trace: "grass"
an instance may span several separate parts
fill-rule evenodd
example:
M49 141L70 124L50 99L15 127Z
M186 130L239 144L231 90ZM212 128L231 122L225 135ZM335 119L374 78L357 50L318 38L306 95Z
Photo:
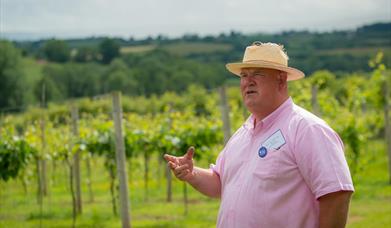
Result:
M130 193L132 227L213 227L216 219L219 202L205 197L188 187L189 200L189 214L184 216L183 189L183 183L173 179L173 202L166 203L166 196L163 165L159 170L152 170L150 174L150 188L148 200L144 200L144 195L142 174L143 165L141 161L135 161L131 164L133 168L129 183ZM55 180L51 179L51 164L48 171L50 179L49 195L44 200L42 211L37 203L35 178L31 178L27 195L23 190L21 181L15 180L0 184L0 227L72 227L72 203L68 185L67 167L62 163L56 170ZM95 157L93 167L98 167L93 170L92 182L94 197L94 202L89 202L89 196L86 181L82 182L83 214L77 218L76 227L121 227L121 219L113 214L112 208L108 173L103 167L103 159ZM87 178L83 162L82 171L83 180ZM35 167L28 167L28 172L33 172ZM158 167L156 160L151 167Z
M189 198L189 211L187 215L184 214L183 193L183 183L176 180L173 181L173 202L166 203L166 188L164 178L164 166L158 166L157 159L153 158L151 164L150 181L149 199L145 202L143 187L143 165L142 160L135 160L131 162L132 170L129 180L131 207L131 219L133 227L214 227L220 201L206 198L188 186ZM13 180L6 183L0 183L0 227L72 227L72 209L68 183L67 166L59 163L53 180L51 164L48 171L50 182L49 195L45 197L42 212L36 201L35 188L36 190L35 180L32 175L35 167L28 167L27 173L30 183L26 195L19 180ZM387 159L383 142L376 141L371 143L362 154L362 159L365 163L355 178L355 185L356 191L352 199L347 227L351 228L362 227L391 227L391 185L388 184ZM83 214L77 218L76 227L121 227L120 217L113 215L110 195L108 174L103 167L103 159L94 157L92 166L93 170L92 182L94 197L94 202L90 202L86 182L85 162L82 162L82 176ZM206 162L203 162L202 166L206 166Z
M369 227L391 227L391 184L389 184L388 171L388 160L386 154L385 144L381 142L370 142L365 150L361 151L362 160L366 160L365 164L356 176L355 179L355 192L351 203L348 223L348 227L356 227L360 228Z

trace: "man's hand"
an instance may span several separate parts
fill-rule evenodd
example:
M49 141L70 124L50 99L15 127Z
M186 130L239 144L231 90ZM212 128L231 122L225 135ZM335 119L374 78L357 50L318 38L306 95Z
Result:
M178 157L165 154L164 157L176 177L181 180L187 182L200 192L210 197L219 198L221 194L221 185L219 176L215 172L210 169L203 169L198 167L194 167L193 159L194 151L194 147L190 147L187 151L185 155Z
M190 147L184 156L178 157L166 154L164 156L165 160L167 161L170 168L173 172L176 177L181 180L187 182L193 178L194 178L195 174L193 170L194 165L193 163L194 147Z

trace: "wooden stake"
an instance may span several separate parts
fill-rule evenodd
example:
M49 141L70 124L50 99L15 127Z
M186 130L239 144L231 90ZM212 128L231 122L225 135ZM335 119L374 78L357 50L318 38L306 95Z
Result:
M317 98L318 92L318 86L316 85L312 85L311 88L311 100L312 110L315 115L320 116L320 109Z
M226 144L230 138L231 136L230 122L229 113L229 109L227 101L225 86L223 86L225 85L221 86L219 91L220 95L221 105L222 119L223 123L224 139L224 144Z
M82 206L81 185L80 164L80 152L78 149L75 154L73 156L74 176L76 191L76 198L77 212L78 214L82 214ZM79 138L78 123L79 116L78 115L78 111L77 107L73 104L71 104L71 108L72 126L72 132L74 140L75 141Z
M388 162L389 180L389 184L391 184L391 126L389 113L390 107L390 103L389 99L390 93L390 89L388 83L387 73L384 73L385 80L384 81L383 87L384 99L385 99L384 106L384 110L385 130L385 138L386 146L388 154Z
M121 96L121 92L115 92L112 94L113 108L113 115L115 131L115 141L117 169L119 181L120 189L120 202L122 226L123 228L127 228L131 227L130 222L130 212L129 214L130 207L128 189L128 181L126 169L126 160L124 140L122 126L122 113Z

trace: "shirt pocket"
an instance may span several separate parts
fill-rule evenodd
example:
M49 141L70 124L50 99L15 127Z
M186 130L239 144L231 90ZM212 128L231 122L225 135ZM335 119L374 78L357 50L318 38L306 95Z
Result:
M280 155L279 157L281 151L273 149L269 149L266 156L262 158L257 155L254 166L253 175L258 178L260 178L264 180L269 179L273 179L277 176L278 170L278 162Z

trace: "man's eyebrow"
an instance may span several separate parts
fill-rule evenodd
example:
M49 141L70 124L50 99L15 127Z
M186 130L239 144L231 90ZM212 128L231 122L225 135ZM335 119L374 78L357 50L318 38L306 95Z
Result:
M253 73L259 73L263 74L265 73L261 70L254 70Z

